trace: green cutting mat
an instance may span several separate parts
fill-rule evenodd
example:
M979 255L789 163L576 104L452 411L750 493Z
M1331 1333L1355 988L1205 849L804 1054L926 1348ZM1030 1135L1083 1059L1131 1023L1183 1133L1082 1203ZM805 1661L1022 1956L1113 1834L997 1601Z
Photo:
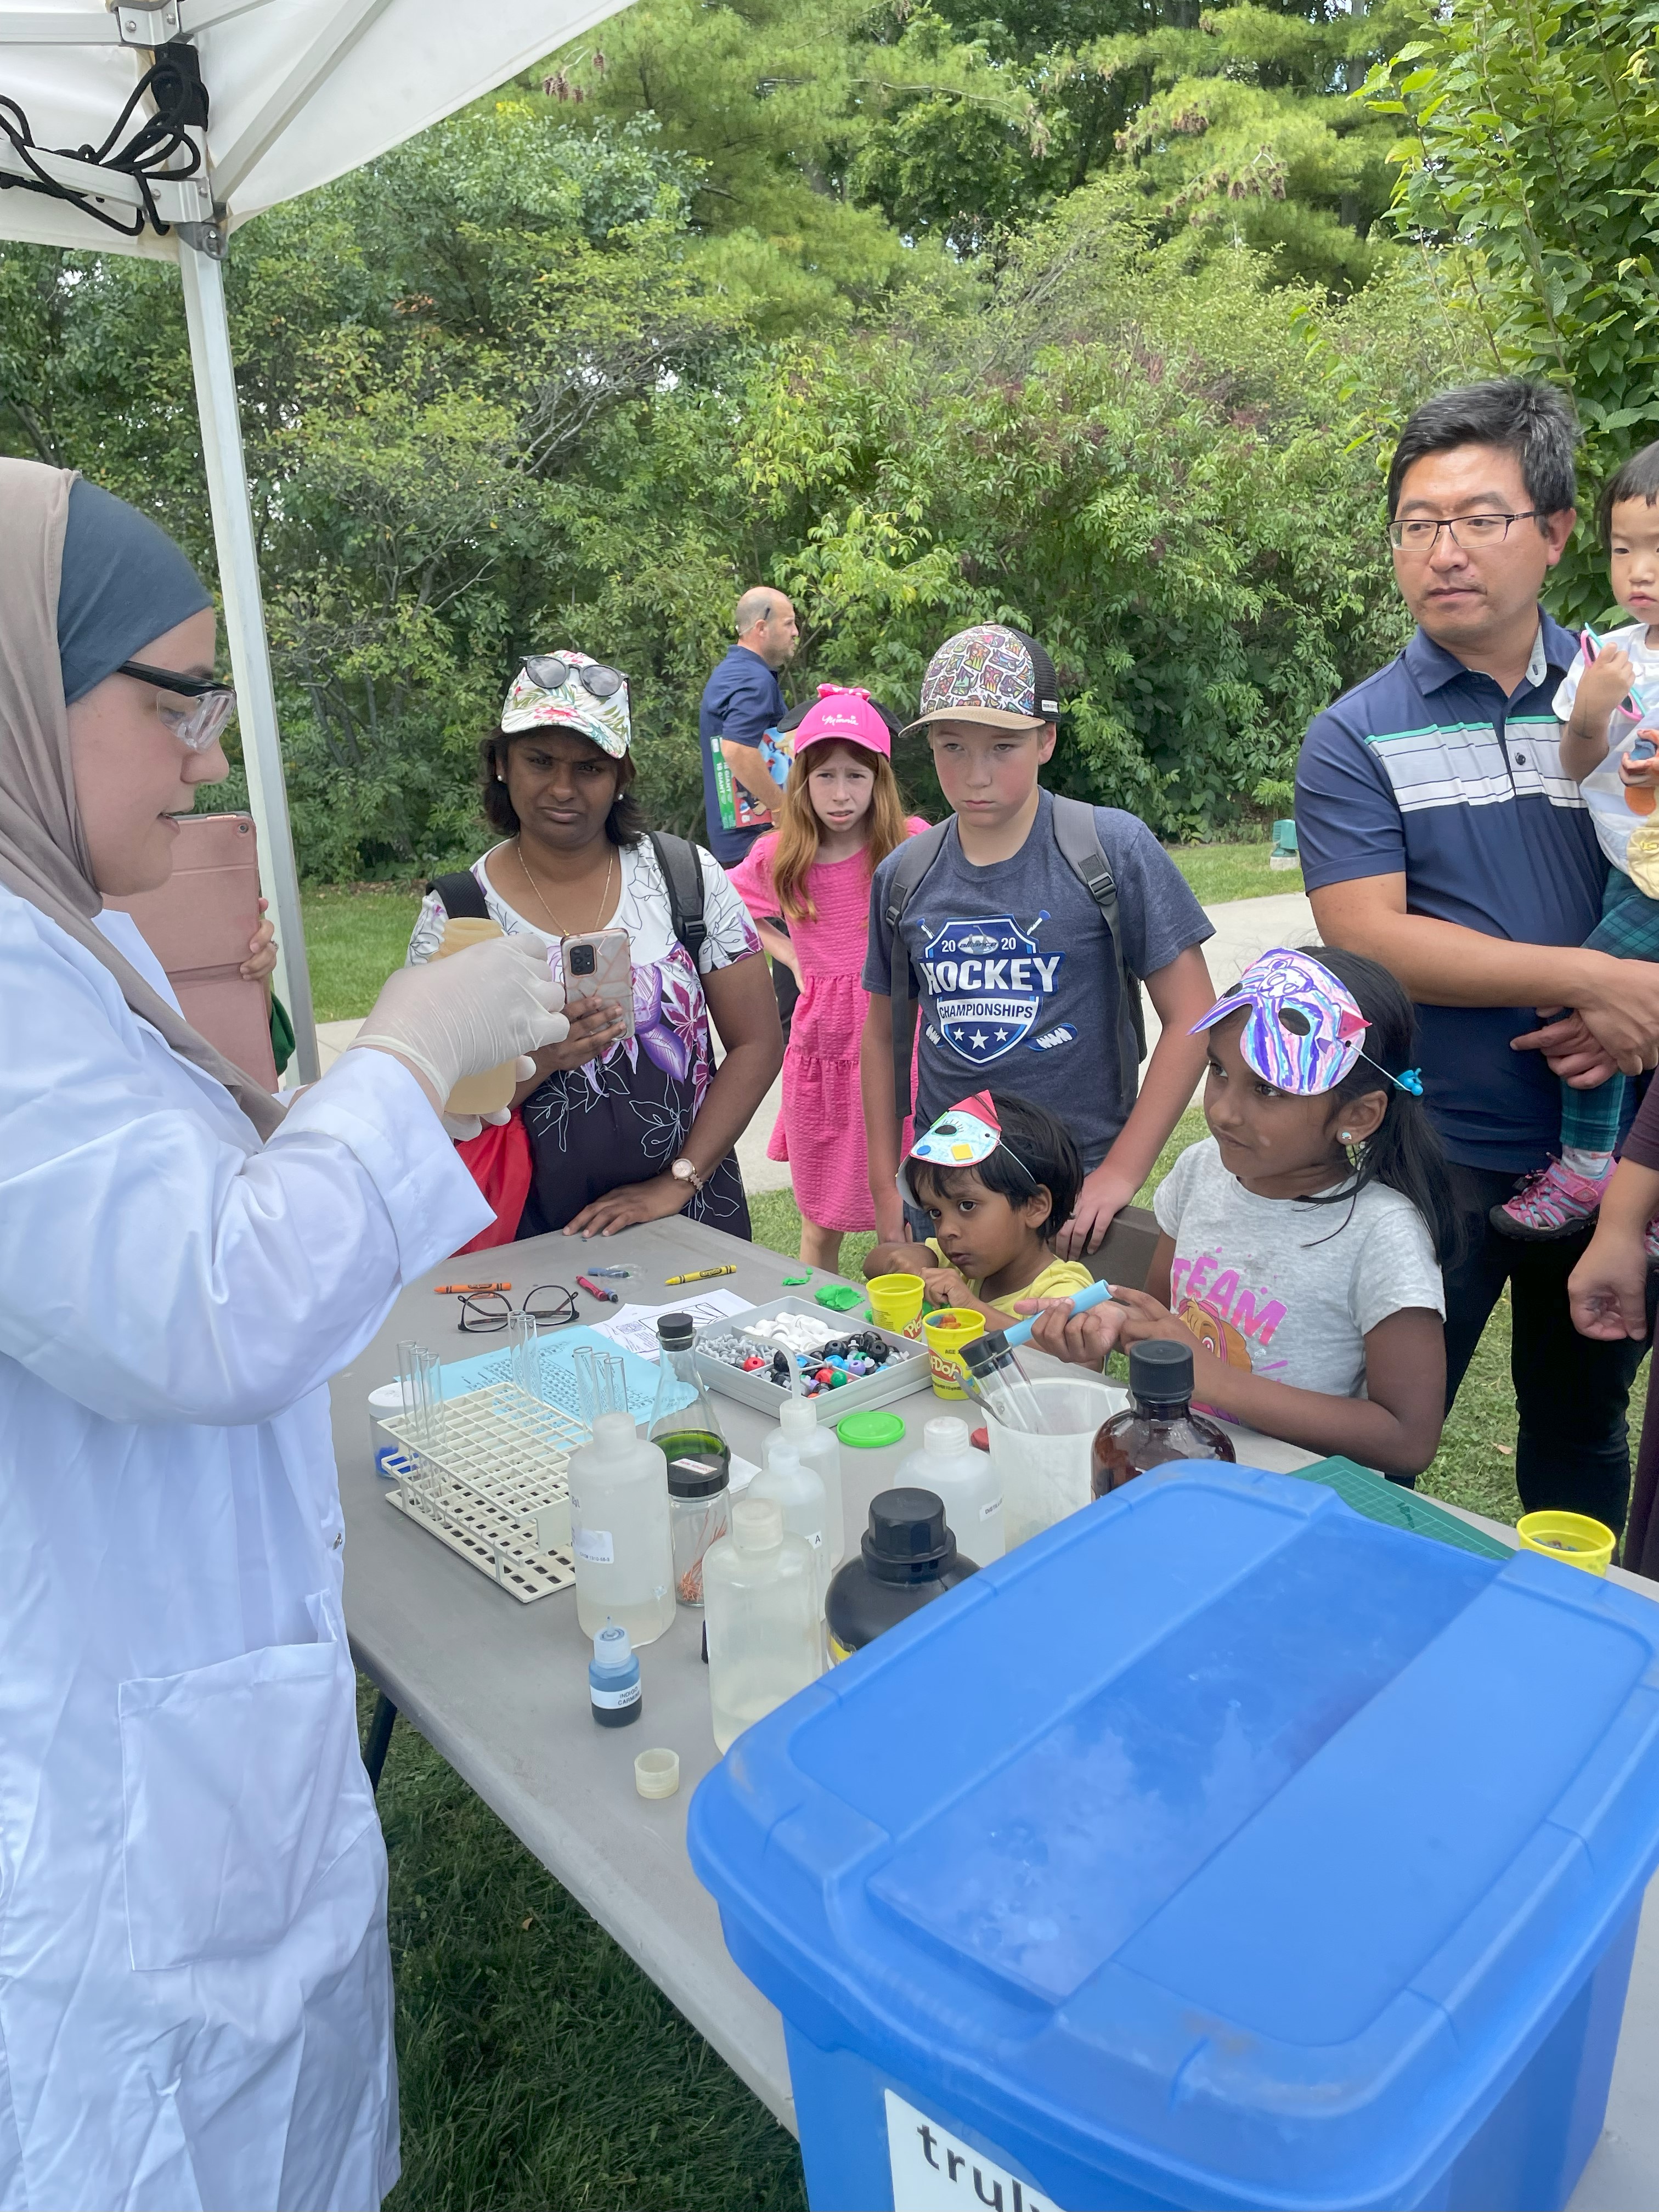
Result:
M1339 1455L1289 1471L1297 1478L1318 1482L1335 1491L1355 1510L1376 1522L1407 1530L1480 1556L1506 1559L1515 1556L1512 1547L1473 1527L1440 1506Z

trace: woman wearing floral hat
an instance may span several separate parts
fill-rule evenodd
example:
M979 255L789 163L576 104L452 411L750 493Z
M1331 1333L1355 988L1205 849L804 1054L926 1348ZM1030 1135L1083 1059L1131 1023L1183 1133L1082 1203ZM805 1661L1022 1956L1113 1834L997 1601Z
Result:
M578 651L527 657L507 694L499 726L481 745L483 812L502 837L463 877L438 879L423 902L407 956L411 965L432 957L452 913L488 916L508 934L530 933L550 944L610 927L628 932L633 975L633 1037L602 1000L572 1019L565 1042L536 1054L536 1073L515 1097L532 1150L532 1182L517 1233L523 1237L557 1229L589 1237L681 1212L746 1238L751 1227L733 1146L776 1075L783 1052L775 1001L755 928L718 865L702 848L690 848L702 874L703 939L695 958L678 935L665 861L670 840L653 838L630 788L635 778L627 678ZM710 1046L710 1015L725 1053L716 1069Z

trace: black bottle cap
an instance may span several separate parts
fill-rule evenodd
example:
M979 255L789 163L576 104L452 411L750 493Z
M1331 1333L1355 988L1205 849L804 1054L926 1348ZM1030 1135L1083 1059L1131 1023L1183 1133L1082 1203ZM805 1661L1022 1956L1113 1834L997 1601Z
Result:
M1140 1404L1175 1404L1189 1401L1194 1386L1194 1358L1190 1346L1166 1339L1152 1339L1132 1346L1128 1355L1129 1386L1132 1395Z
M943 1503L937 1494L921 1488L901 1488L878 1494L870 1505L867 1528L860 1542L866 1567L880 1580L902 1582L932 1578L955 1552L955 1540L946 1524Z
M694 1499L713 1497L729 1486L729 1468L727 1455L715 1452L694 1450L667 1458L667 1486L671 1497Z
M660 1316L658 1320L657 1329L660 1344L665 1348L682 1349L692 1344L696 1326L694 1319L690 1314L676 1312Z

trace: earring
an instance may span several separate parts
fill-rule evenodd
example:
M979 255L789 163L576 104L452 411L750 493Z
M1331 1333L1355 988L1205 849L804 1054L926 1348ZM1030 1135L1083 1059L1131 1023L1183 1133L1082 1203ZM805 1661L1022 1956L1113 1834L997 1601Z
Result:
M1343 1130L1339 1133L1339 1140L1347 1144L1352 1140L1351 1131Z

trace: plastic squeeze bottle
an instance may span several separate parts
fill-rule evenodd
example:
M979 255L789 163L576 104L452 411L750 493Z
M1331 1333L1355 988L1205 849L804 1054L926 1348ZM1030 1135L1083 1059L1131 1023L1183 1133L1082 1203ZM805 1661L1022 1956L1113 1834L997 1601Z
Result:
M827 1502L824 1485L818 1473L793 1446L775 1436L768 1440L763 1469L752 1479L744 1496L773 1499L781 1509L785 1531L805 1540L813 1550L820 1613L830 1571L826 1528Z
M1231 1440L1216 1423L1190 1410L1194 1376L1192 1349L1170 1340L1156 1339L1132 1346L1128 1357L1131 1406L1106 1421L1097 1433L1092 1448L1091 1498L1099 1498L1156 1465L1187 1459L1235 1462L1236 1455Z
M657 1446L641 1438L628 1413L607 1410L592 1419L592 1442L571 1455L568 1471L578 1620L584 1635L597 1638L611 1620L625 1629L634 1649L651 1644L672 1625L675 1613L667 1488L664 1455Z
M649 1434L665 1455L670 1506L675 1595L678 1603L695 1609L703 1604L702 1560L709 1547L726 1534L728 1524L730 1449L714 1406L697 1374L694 1352L695 1322L690 1315L674 1312L659 1319L659 1379Z
M834 1577L828 1595L825 1614L831 1663L845 1660L875 1638L977 1571L975 1564L958 1553L939 1496L925 1490L905 1488L880 1492L872 1502L859 1556L848 1561Z
M968 1424L957 1416L941 1415L929 1419L924 1427L922 1449L908 1455L896 1472L896 1486L932 1492L940 1498L961 1554L981 1567L1003 1556L1006 1550L1001 1477L987 1454L973 1449Z
M819 1421L814 1406L803 1396L791 1396L781 1407L778 1428L766 1437L763 1446L763 1466L769 1466L773 1451L793 1448L805 1465L817 1472L825 1492L824 1532L827 1573L838 1565L846 1555L844 1511L840 1444L832 1421Z
M716 1747L723 1754L743 1730L818 1677L823 1663L815 1553L806 1540L785 1531L781 1508L775 1499L743 1496L732 1506L730 1533L711 1547L702 1561L713 1727Z

